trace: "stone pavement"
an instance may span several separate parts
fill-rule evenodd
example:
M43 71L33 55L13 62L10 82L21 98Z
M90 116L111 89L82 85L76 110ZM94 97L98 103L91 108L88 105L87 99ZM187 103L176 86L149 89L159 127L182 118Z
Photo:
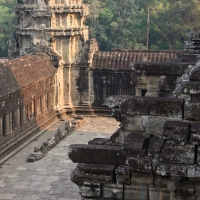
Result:
M0 169L0 199L7 200L5 199L24 200L77 200L81 199L78 192L78 187L70 181L70 174L76 165L69 160L68 155L68 149L69 145L74 143L79 144L86 144L90 140L97 137L109 138L111 134L115 132L119 125L114 118L104 117L98 117L94 118L86 118L85 124L68 136L49 152L48 152L44 158L33 163L26 162L27 157L32 153L35 146L39 146L49 138L54 135L59 126L64 131L65 122L61 121L49 129L44 133L21 150L3 164Z

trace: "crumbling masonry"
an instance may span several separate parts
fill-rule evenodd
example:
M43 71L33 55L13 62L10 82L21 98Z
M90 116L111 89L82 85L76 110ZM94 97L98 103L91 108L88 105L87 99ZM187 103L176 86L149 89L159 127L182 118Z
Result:
M83 199L109 199L142 200L180 200L189 199L196 200L200 199L199 181L200 177L200 122L200 116L199 112L200 106L199 98L200 92L200 64L198 61L195 65L190 65L177 83L176 88L173 95L180 98L170 97L146 97L116 96L110 97L106 100L105 104L113 108L113 115L117 121L121 121L120 128L111 137L110 139L96 138L88 142L88 145L74 144L70 146L69 152L69 156L73 162L79 163L71 176L72 181L80 187L80 193ZM186 46L185 57L198 57L200 48L200 32L190 33L192 42ZM178 69L172 65L170 69L175 72Z

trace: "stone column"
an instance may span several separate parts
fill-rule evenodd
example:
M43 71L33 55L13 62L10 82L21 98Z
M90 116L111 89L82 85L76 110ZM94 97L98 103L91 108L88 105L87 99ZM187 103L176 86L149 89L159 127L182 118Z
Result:
M63 72L64 78L64 90L63 88L64 92L64 108L70 108L72 107L71 92L71 65L69 64L67 65L65 65L63 70L65 71Z

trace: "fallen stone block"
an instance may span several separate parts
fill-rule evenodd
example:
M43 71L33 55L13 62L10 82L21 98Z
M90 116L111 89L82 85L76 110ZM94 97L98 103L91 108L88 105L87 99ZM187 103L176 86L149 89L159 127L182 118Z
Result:
M160 161L166 163L183 164L189 165L193 165L195 160L195 147L191 145L183 146L174 146L169 144L171 143L167 142L166 142L163 148L162 152L160 156Z
M129 169L129 167L128 166L124 166L120 165L122 166L118 166L115 171L116 176L116 180L117 184L122 185L130 185L131 183L131 175Z
M124 155L122 150L122 146L116 146L96 145L84 145L74 144L69 146L69 157L72 161L76 163L95 164L117 165L124 165L126 160L126 156Z
M177 118L182 118L183 116L183 99L173 98L152 97L133 97L123 103L122 102L121 108L122 114L126 114L134 116L135 115L142 115L159 116Z
M189 122L173 121L166 121L164 125L163 132L163 139L168 140L170 140L172 144L179 145L185 145L187 143L189 136L190 138L191 130L191 124Z

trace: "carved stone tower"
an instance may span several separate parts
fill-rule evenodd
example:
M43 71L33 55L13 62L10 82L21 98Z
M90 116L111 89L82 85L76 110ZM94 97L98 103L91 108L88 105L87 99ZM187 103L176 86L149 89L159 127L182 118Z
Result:
M88 6L83 4L82 0L18 0L18 3L16 7L16 12L18 23L18 25L12 34L9 54L10 58L19 57L28 54L45 53L50 56L52 61L58 67L55 85L56 90L55 95L55 104L57 110L83 104L90 104L89 95L90 91L89 87L90 73L88 69L90 66L90 59L92 55L98 48L95 40L88 40L88 27L84 25L85 17L89 14ZM84 92L80 88L81 83L86 81ZM83 70L84 77L80 78L81 74Z

